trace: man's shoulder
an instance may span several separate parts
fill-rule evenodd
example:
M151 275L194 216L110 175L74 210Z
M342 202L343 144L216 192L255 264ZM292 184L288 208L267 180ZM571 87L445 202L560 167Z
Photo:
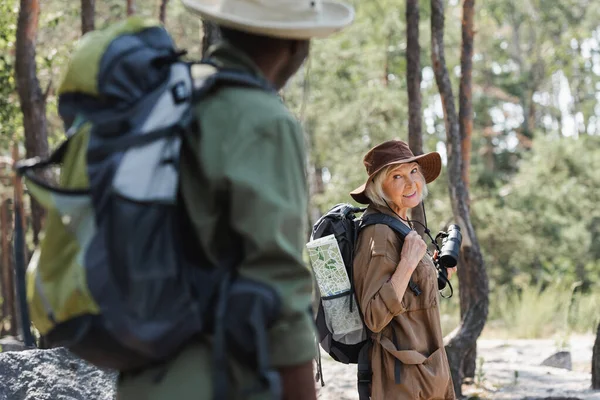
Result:
M215 94L201 103L198 110L202 118L206 118L219 124L243 126L247 129L254 127L263 127L271 123L282 122L289 122L290 126L297 127L297 121L278 96L272 93L260 89L243 87L227 87L221 89Z

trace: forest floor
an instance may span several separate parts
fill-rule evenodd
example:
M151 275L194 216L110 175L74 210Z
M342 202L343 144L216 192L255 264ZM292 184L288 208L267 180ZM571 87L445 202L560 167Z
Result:
M600 392L590 390L591 382L591 366L592 350L595 337L591 335L570 336L565 346L557 348L557 342L551 339L516 340L482 339L478 340L478 367L473 384L463 386L463 394L472 399L533 400L600 400ZM319 400L358 400L356 389L356 366L350 366L335 362L325 354L323 358L323 373L326 386L319 389ZM561 350L571 352L572 370L542 366L541 364L545 359Z

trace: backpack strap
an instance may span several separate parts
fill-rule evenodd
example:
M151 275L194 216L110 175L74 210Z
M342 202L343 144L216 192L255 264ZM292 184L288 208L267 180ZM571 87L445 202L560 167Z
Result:
M362 217L360 227L361 230L366 227L371 225L382 224L389 226L403 238L408 235L411 231L411 229L403 223L397 219L388 215L381 213L375 213Z
M358 381L357 385L359 396L359 400L369 400L371 397L370 385L372 381L372 370L370 360L370 354L372 346L372 339L369 339L364 345L359 352L358 359Z
M362 220L359 229L362 229L367 226L378 224L383 224L388 226L397 233L404 239L412 230L407 226L403 223L397 219L388 215L381 213L376 213L365 216ZM417 296L418 296L422 293L419 287L414 282L411 277L409 281L408 285L411 291Z

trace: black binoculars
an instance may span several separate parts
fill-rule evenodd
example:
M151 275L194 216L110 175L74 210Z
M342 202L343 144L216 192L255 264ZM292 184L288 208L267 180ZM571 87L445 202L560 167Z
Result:
M448 228L447 232L440 232L436 237L436 243L439 238L442 238L442 245L437 259L438 269L438 286L440 290L444 289L448 281L446 268L452 268L456 266L458 262L460 249L462 240L462 234L458 225L452 224Z

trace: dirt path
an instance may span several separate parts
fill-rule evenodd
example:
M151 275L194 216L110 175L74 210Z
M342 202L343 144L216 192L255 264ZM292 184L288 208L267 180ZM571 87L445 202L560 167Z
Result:
M594 336L572 336L567 350L571 352L573 371L563 369L541 366L542 361L559 350L553 340L480 340L478 344L478 355L481 367L478 371L474 385L465 385L463 391L465 395L481 399L542 400L560 399L567 400L600 400L600 392L590 391L591 379L590 369ZM323 357L323 367L326 386L319 389L319 400L353 400L358 399L356 391L356 366L348 366L338 363L327 357Z

